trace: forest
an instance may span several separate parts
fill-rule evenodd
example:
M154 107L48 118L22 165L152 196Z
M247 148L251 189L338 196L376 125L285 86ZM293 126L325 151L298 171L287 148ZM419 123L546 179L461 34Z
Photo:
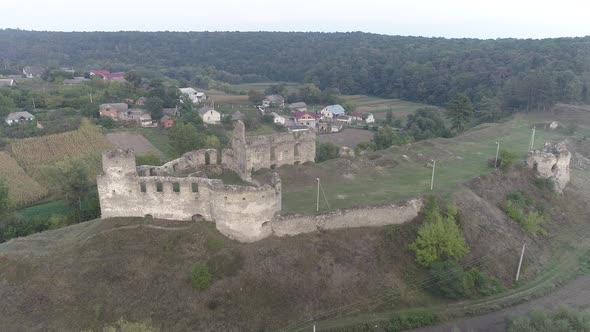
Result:
M437 105L445 105L457 94L464 94L475 104L494 102L501 104L506 111L542 109L558 101L569 102L588 102L590 98L590 37L543 39L539 40L525 39L455 39L391 36L357 32L345 33L291 32L42 32L6 29L0 31L0 74L15 74L25 65L41 65L47 67L67 66L86 71L97 68L119 71L137 70L146 78L168 77L207 89L214 82L236 83L273 81L313 83L323 90L336 89L344 94L365 94L389 98L395 98Z

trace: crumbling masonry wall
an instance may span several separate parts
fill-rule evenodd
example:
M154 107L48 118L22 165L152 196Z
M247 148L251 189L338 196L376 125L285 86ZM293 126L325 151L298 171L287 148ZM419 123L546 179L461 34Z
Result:
M254 242L272 234L271 221L281 210L281 181L276 173L271 184L257 187L247 186L224 185L221 180L192 177L154 176L140 176L136 169L134 152L119 149L103 153L103 173L97 177L97 185L99 194L102 218L119 217L138 217L151 216L155 218L175 220L205 220L215 222L217 229L226 236L244 242Z
M287 132L261 136L256 136L246 137L244 124L238 120L235 125L230 148L224 149L222 155L222 163L234 171L245 180L251 180L251 172L264 168L272 168L287 164L297 164L315 160L316 142L316 137L315 132L311 131L294 133Z
M552 147L549 143L545 144L544 150L529 151L526 163L528 168L535 170L538 177L548 179L552 179L554 183L556 191L562 192L570 180L570 166L571 154L567 149L565 142L561 142Z

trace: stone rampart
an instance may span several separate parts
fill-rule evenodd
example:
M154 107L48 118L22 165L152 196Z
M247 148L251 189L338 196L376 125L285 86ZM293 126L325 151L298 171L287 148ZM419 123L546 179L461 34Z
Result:
M272 225L273 233L277 236L290 236L322 230L362 227L374 227L397 224L402 224L413 220L418 214L424 205L422 199L413 199L401 205L390 205L379 207L369 207L363 208L338 210L330 213L314 216L304 216L296 215L276 218Z
M103 153L103 173L96 178L99 194L102 218L119 217L138 217L151 216L155 218L175 220L205 220L215 222L217 229L226 236L244 242L250 242L259 240L270 235L272 231L270 224L274 217L281 209L281 185L279 177L275 175L271 185L249 186L224 185L221 180L192 177L154 176L140 176L136 170L134 155L131 151L117 150Z

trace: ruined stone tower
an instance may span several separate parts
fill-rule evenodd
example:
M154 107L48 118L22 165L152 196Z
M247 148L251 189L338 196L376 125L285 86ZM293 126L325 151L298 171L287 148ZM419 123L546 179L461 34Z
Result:
M530 151L526 160L527 167L536 171L536 175L540 178L551 179L554 183L556 191L562 192L570 180L570 166L571 154L567 149L565 142L561 142L552 147L549 143L545 143L545 148L541 150Z

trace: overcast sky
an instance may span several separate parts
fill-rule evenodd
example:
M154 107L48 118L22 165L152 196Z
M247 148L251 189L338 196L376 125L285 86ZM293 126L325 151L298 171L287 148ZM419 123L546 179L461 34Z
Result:
M152 31L229 31L361 31L393 35L493 38L503 37L538 38L590 35L590 0L372 0L353 1L347 0L216 0L169 0L165 1L145 0L22 0L10 1L6 0L0 6L0 27L33 30L74 31L110 31L129 30Z

